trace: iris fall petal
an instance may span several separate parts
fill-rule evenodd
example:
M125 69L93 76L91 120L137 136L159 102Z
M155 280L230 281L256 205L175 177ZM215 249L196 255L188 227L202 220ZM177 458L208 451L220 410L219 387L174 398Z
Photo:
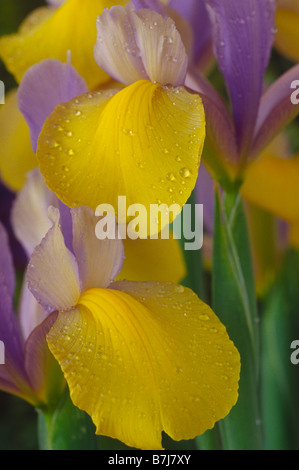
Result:
M195 184L205 135L205 122L203 106L199 97L189 93L183 88L174 88L162 87L147 81L139 81L118 92L114 90L90 93L83 95L57 107L46 121L38 141L37 155L41 171L49 188L68 206L87 206L95 210L100 203L111 204L117 213L118 196L126 196L127 207L135 203L142 204L148 209L150 205L163 203L169 206L175 203L181 207L187 200ZM63 126L64 132L59 132L57 125ZM180 209L176 209L173 218L179 213ZM146 232L150 234L150 226Z
M215 421L224 417L236 402L240 366L239 355L229 338L224 327L210 309L189 290L171 283L139 283L120 281L115 283L113 289L91 289L82 294L77 307L60 314L47 337L50 349L60 364L69 386L73 402L92 416L97 428L97 433L120 439L128 445L144 449L160 449L162 429L174 439L186 439L194 437L214 426Z

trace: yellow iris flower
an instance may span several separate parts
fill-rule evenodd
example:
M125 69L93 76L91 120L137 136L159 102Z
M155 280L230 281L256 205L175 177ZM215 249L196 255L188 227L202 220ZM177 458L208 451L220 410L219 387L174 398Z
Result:
M96 41L96 19L101 13L105 7L110 7L114 5L123 5L127 2L123 0L114 1L109 0L68 0L57 8L49 7L42 7L35 10L25 19L17 33L5 36L0 39L0 57L19 83L25 72L33 65L45 59L54 58L65 62L67 51L71 52L73 65L88 84L89 88L93 88L102 83L107 81L111 78L97 66L93 56L93 48Z
M69 387L72 401L91 416L96 426L96 433L119 439L128 445L142 449L161 449L161 434L163 430L175 440L190 439L213 427L216 421L225 417L237 400L240 365L239 354L228 336L225 328L209 307L205 304L188 288L169 282L137 282L124 280L112 281L121 270L124 253L121 239L97 240L94 229L96 218L91 208L72 208L74 254L66 248L60 225L60 215L57 209L51 208L52 226L39 246L34 250L28 267L27 278L30 290L47 311L54 311L55 321L47 337L49 348L61 366Z
M39 137L37 148L37 157L41 171L49 188L68 206L88 206L95 210L98 205L105 202L117 209L119 195L125 195L129 206L137 202L148 209L150 205L163 203L167 206L177 205L170 221L178 214L190 195L196 181L205 135L205 119L203 105L198 95L190 93L183 87L188 61L184 46L171 18L165 20L158 13L148 10L134 11L129 4L125 9L119 6L104 11L98 20L98 37L95 49L95 57L100 66L105 68L110 76L125 84L125 88L97 91L86 93L58 106L46 121ZM147 235L154 233L148 228Z

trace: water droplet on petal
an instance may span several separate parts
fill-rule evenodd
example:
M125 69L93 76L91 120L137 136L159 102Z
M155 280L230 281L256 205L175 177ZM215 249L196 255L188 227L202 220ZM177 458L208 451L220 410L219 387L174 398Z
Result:
M175 181L176 179L175 175L172 173L168 173L166 176L166 178L170 180L171 181Z
M184 167L186 168L182 168L180 171L180 175L184 178L186 178L190 177L191 173L191 172L188 168Z

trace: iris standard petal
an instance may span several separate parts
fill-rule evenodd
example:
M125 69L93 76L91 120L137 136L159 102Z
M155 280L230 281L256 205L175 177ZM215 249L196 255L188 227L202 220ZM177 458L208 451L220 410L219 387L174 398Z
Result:
M150 205L163 203L169 206L175 203L181 207L187 200L195 184L205 135L205 122L204 111L200 98L195 94L190 94L183 88L175 88L162 87L147 81L139 81L118 92L114 90L89 93L57 107L51 116L47 119L39 138L37 155L41 171L49 188L68 206L88 206L95 210L100 203L111 204L117 214L118 196L126 196L127 206L137 203L145 206L148 211ZM57 124L63 128L65 132L58 132ZM146 232L150 235L150 226ZM179 212L178 208L173 217Z
M212 28L209 16L207 12L205 4L203 1L193 0L184 0L184 3L180 0L170 0L168 6L175 10L188 21L191 26L193 33L193 62L203 62L203 59L207 59L206 56L211 54L212 37Z
M30 259L26 274L29 288L35 297L48 313L55 310L64 310L69 308L77 302L80 292L78 276L74 257L72 253L66 248L59 223L59 211L52 207L51 214L53 224L51 228L40 244L36 247Z
M190 290L170 283L138 283L121 281L114 284L114 289L91 289L82 295L77 307L67 312L60 313L48 336L49 347L61 366L69 386L73 402L92 416L97 428L97 433L114 437L131 446L143 449L160 449L162 429L175 440L192 438L213 427L216 421L224 417L236 402L240 364L239 354L230 340L224 327L207 305L203 304Z
M28 173L26 183L18 194L12 206L11 218L13 230L16 237L26 252L29 259L34 249L41 241L51 227L51 222L48 213L48 206L53 206L58 207L58 202L56 197L46 186L38 168L37 168Z
M254 130L259 104L263 89L263 83L264 75L269 59L274 37L275 15L275 0L231 0L227 3L220 0L205 0L213 24L214 50L220 69L224 77L231 101L240 157L246 156Z
M116 6L104 11L98 19L97 25L98 35L97 41L94 51L97 64L110 75L120 82L128 85L138 80L147 79L155 83L166 85L180 86L184 84L188 61L187 55L182 41L174 22L171 18L165 18L155 11L144 9L135 11L129 3L126 8Z
M26 173L37 166L37 160L31 147L29 130L25 120L18 108L17 103L17 88L7 92L5 105L0 108L0 139L1 143L0 168L1 179L11 190L16 191L20 190L25 182L26 178Z
M36 151L38 137L46 119L54 110L58 104L69 101L73 97L78 96L88 91L86 83L70 63L63 63L56 59L47 59L34 65L27 70L18 89L18 106L24 117L30 130L32 148L35 153Z
M93 211L87 207L79 207L71 210L73 223L73 248L78 266L81 291L89 289L92 287L107 287L115 278L119 272L123 264L124 254L123 243L121 239L108 239L100 240L96 237L95 228L98 220Z
M254 140L252 144L250 159L252 159L260 154L279 132L283 130L299 113L299 105L292 102L292 93L295 92L297 101L297 91L291 88L292 83L298 79L299 73L299 65L295 65L277 79L267 90L263 95L260 105L255 131Z
M19 83L29 67L45 59L58 59L62 61L66 60L67 51L71 51L72 63L77 70L91 88L108 80L108 75L99 68L93 57L93 48L96 41L96 17L102 13L104 7L109 7L116 4L125 4L124 0L113 1L113 0L69 0L57 9L48 8L49 13L42 16L39 20L34 22L34 28L29 24L18 33L0 38L0 56L9 70L16 78Z
M165 12L164 3L168 3L168 0L166 2L162 2L159 0L132 0L131 2L134 6L136 10L148 8L147 9L153 10L165 17Z

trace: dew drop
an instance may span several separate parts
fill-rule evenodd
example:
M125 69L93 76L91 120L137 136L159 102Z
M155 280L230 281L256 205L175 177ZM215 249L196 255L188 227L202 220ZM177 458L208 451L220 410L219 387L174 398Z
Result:
M164 41L169 44L172 44L173 42L173 41L172 37L168 36L164 36Z
M205 320L205 321L209 320L209 316L205 314L201 314L200 317L201 320Z
M185 290L184 286L180 285L178 285L176 289L178 293L183 293Z
M180 170L180 174L183 178L187 178L190 177L191 173L191 171L187 168L185 167Z
M123 132L125 135L133 137L135 134L132 129L128 129L124 128L123 131Z
M166 176L167 179L171 181L175 181L176 179L175 175L172 173L168 173Z

